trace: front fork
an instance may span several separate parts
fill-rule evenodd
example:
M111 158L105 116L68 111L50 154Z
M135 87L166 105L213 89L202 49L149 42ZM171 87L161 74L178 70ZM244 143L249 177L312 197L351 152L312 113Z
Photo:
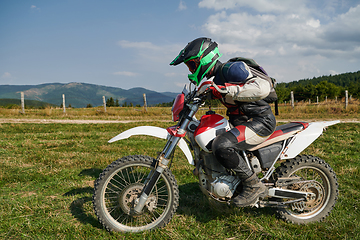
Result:
M150 179L145 182L146 184L139 198L138 197L138 202L134 208L134 214L140 214L145 205L147 200L155 185L159 179L162 173L168 165L170 156L174 151L181 137L177 137L185 135L188 126L192 118L197 111L199 106L195 104L190 107L190 111L187 118L184 119L181 125L177 131L177 136L170 135L170 137L166 145L163 150L159 155L156 162L156 169L151 171L147 179Z
M176 148L176 146L180 139L180 137L171 136L166 145L164 149L160 154L156 162L155 169L150 172L148 177L148 181L145 183L146 185L143 190L142 193L138 199L138 202L134 208L135 215L136 214L140 214L145 205L147 200L155 185L159 179L162 173L168 165L169 161L168 159Z

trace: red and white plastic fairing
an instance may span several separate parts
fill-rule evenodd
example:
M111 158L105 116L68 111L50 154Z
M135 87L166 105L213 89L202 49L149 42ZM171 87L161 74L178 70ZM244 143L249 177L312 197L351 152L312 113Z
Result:
M172 120L175 122L179 120L179 115L182 110L183 110L184 106L184 93L178 94L175 100L171 110L172 114Z
M194 136L195 136L195 140L202 149L207 152L211 152L211 144L210 144L215 137L220 134L226 131L230 131L230 126L228 120L222 116L217 114L212 114L208 115L203 115L200 120L200 124L199 125L195 131Z

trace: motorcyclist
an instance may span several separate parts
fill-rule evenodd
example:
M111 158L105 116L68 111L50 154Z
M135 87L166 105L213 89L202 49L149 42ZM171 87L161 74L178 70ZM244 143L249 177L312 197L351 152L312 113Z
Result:
M223 64L218 60L221 56L217 47L217 43L208 38L198 38L189 43L169 65L177 65L183 62L187 65L192 74L188 75L190 81L196 84L199 92L207 92L212 99L219 99L227 108L227 115L233 127L230 131L221 134L216 137L212 144L212 151L218 161L226 168L235 171L238 176L242 181L243 189L233 200L234 204L239 207L250 206L256 202L259 197L266 193L266 188L241 155L239 151L249 149L265 141L273 132L276 126L276 121L269 104L263 100L270 93L270 83L259 77L253 76L247 64L241 61L235 62L230 62ZM209 79L213 84L209 87Z

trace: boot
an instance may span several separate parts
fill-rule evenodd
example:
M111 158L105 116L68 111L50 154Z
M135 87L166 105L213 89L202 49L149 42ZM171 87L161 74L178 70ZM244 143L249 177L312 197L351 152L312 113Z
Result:
M250 206L254 205L257 201L259 196L263 196L266 193L267 189L265 185L260 181L255 173L249 177L243 180L243 189L241 193L237 196L233 198L233 200L234 204L238 207L243 207Z

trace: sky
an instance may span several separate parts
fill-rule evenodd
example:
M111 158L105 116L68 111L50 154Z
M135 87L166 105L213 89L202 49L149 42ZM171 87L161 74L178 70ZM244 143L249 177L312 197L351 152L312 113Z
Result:
M222 56L219 61L225 62L232 57L245 57L255 59L278 82L288 82L326 75L360 71L360 1L342 0L222 0L133 0L129 1L111 0L96 1L92 0L0 0L0 85L34 85L46 83L61 83L80 82L128 89L136 87L141 87L160 92L180 92L185 84L189 83L187 76L189 72L185 65L172 66L168 65L189 42L199 37L208 37L217 42Z

